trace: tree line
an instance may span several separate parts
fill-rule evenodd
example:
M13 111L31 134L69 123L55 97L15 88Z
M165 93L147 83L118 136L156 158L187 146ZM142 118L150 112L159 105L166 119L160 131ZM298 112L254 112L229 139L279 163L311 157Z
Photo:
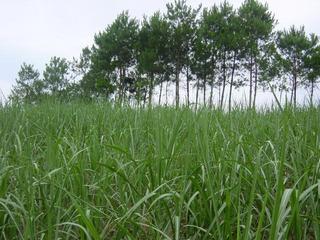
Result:
M168 84L173 83L175 87L175 103L177 107L181 104L181 82L186 83L186 105L191 105L190 96L191 88L196 87L196 108L202 96L204 105L213 106L214 90L219 89L218 106L231 108L234 89L244 86L248 86L248 108L255 108L258 89L270 90L274 93L275 89L290 92L290 102L295 106L297 102L297 88L304 87L309 89L311 104L314 97L314 90L319 82L320 72L320 48L319 39L316 34L308 35L303 27L292 26L282 31L274 31L277 21L267 5L255 0L245 0L237 10L226 1L219 5L215 5L210 8L193 8L184 0L177 0L166 5L167 9L165 13L157 12L141 21L131 17L127 11L122 12L105 30L95 35L93 46L84 48L79 58L70 61L54 56L46 66L42 75L30 64L23 63L10 96L11 101L36 102L45 97L51 96L67 99L79 98L88 99L114 99L120 102L134 101L138 104L152 105L155 88L159 89L157 102L161 104L164 91L167 99Z

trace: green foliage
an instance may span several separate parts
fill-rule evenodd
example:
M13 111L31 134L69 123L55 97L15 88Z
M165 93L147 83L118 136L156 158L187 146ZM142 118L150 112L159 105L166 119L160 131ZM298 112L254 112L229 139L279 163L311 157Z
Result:
M73 62L71 64L71 69L74 75L74 78L81 77L85 76L89 71L91 66L91 57L92 53L90 49L87 47L83 49L82 48L82 52L80 55L79 59L73 58Z
M155 80L156 76L161 82L162 77L166 71L168 63L168 54L169 26L166 20L161 15L159 11L153 15L149 19L145 18L142 24L141 28L139 32L138 61L138 71L143 74L147 74L149 79L148 83L149 91L149 104L151 104L152 94L153 89L155 84Z
M128 12L122 12L117 18L104 32L102 32L95 36L94 56L93 60L98 61L100 58L105 61L110 59L110 61L106 67L112 71L116 69L121 67L128 68L132 66L135 62L135 49L137 38L138 23L136 19L130 19ZM104 51L105 55L102 55Z
M248 51L248 54L252 54L257 55L259 52L259 45L264 43L264 42L269 40L275 24L276 22L272 13L268 8L267 4L264 5L258 1L254 0L247 0L240 6L239 11L238 9L242 28L246 34L245 38L246 46L246 51Z
M24 102L31 103L37 101L41 96L43 94L44 86L43 82L40 79L40 74L36 69L35 71L34 66L29 64L23 63L18 73L18 77L16 80L16 84L13 88L11 95L9 97L10 100L14 102Z
M282 66L282 59L280 53L278 52L277 45L273 42L269 42L271 43L266 44L263 52L260 59L259 58L260 74L260 83L263 88L267 89L269 84L271 84L273 88L274 87L280 90L287 90L288 86L282 81L283 77Z
M51 57L49 64L47 64L43 73L43 81L45 85L47 90L53 95L57 96L61 94L67 88L68 84L69 64L66 59L58 57L53 57L52 59Z
M190 46L189 41L193 38L194 30L196 22L195 21L198 13L200 9L193 9L187 5L185 0L177 0L173 3L167 4L167 11L166 18L168 19L170 30L170 50L171 56L170 54L172 64L176 65L177 71L180 72L188 58L188 54L190 50Z
M320 237L319 227L320 219L320 171L319 158L320 108L294 109L286 108L282 111L268 109L258 112L238 108L230 113L204 108L196 112L186 108L175 109L171 108L136 109L108 104L94 104L45 102L36 106L6 107L0 109L0 239L224 239L316 239Z
M164 72L165 65L168 52L167 48L168 46L168 24L165 19L161 15L159 11L153 15L149 19L145 18L142 24L139 34L139 65L142 72L149 73L160 73Z
M309 45L308 38L305 33L304 26L298 29L293 26L288 31L286 30L278 32L277 45L283 57L283 63L284 71L290 74L294 71L299 75L303 75L303 60L308 49Z
M320 76L320 46L319 39L316 35L312 34L311 35L309 39L309 46L308 50L304 59L304 65L307 76L307 84L315 84L319 78Z
M317 61L317 53L318 41L316 36L311 35L309 39L305 32L304 27L297 28L293 26L288 30L278 32L277 45L279 50L281 54L281 65L283 73L290 79L289 82L292 92L291 98L296 106L296 97L297 87L305 83L307 79L311 82L315 81L318 77L317 70L320 65Z
M130 68L136 64L136 57L137 51L136 51L138 36L138 20L130 18L128 12L122 12L117 18L106 30L100 33L95 36L95 44L92 50L92 70L87 74L93 76L88 78L95 83L96 89L102 89L106 96L112 94L115 87L119 90L119 99L122 100L125 96L125 79L130 72Z

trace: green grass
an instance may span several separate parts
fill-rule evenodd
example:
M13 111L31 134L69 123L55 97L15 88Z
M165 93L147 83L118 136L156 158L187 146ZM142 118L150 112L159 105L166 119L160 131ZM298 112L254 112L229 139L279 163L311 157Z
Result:
M236 109L230 114L215 110L203 109L196 113L184 108L177 110L172 108L134 109L127 107L113 107L107 104L60 104L44 103L38 106L0 107L0 239L195 239L320 239L320 108L298 109L294 111L288 108L281 111L274 109L259 112Z

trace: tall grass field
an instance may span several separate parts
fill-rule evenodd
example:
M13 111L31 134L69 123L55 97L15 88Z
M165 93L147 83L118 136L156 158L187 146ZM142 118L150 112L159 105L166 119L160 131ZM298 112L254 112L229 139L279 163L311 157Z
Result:
M166 239L320 239L320 108L272 109L259 111L236 109L229 113L204 108L196 112L186 108L158 107L147 109L114 106L110 104L76 103L69 104L43 103L37 106L26 105L18 107L8 106L0 108L0 239Z

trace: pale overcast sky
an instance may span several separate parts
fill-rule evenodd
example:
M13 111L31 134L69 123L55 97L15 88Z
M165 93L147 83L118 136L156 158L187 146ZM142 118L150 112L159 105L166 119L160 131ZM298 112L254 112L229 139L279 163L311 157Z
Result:
M58 56L70 59L74 56L77 57L83 47L92 45L94 34L105 29L108 24L112 23L116 16L124 10L129 10L131 16L141 19L144 14L149 15L158 10L165 11L168 0L93 0L0 0L0 89L7 95L8 95L17 75L20 65L24 62L34 64L40 71L49 60L51 56ZM263 2L267 2L270 8L279 22L277 28L280 29L294 25L299 26L304 25L308 33L313 32L320 36L320 0L268 0ZM193 6L198 6L200 3L204 6L211 6L215 3L219 3L222 1L214 0L189 0L188 3ZM235 7L239 7L242 1L236 0L229 0Z

